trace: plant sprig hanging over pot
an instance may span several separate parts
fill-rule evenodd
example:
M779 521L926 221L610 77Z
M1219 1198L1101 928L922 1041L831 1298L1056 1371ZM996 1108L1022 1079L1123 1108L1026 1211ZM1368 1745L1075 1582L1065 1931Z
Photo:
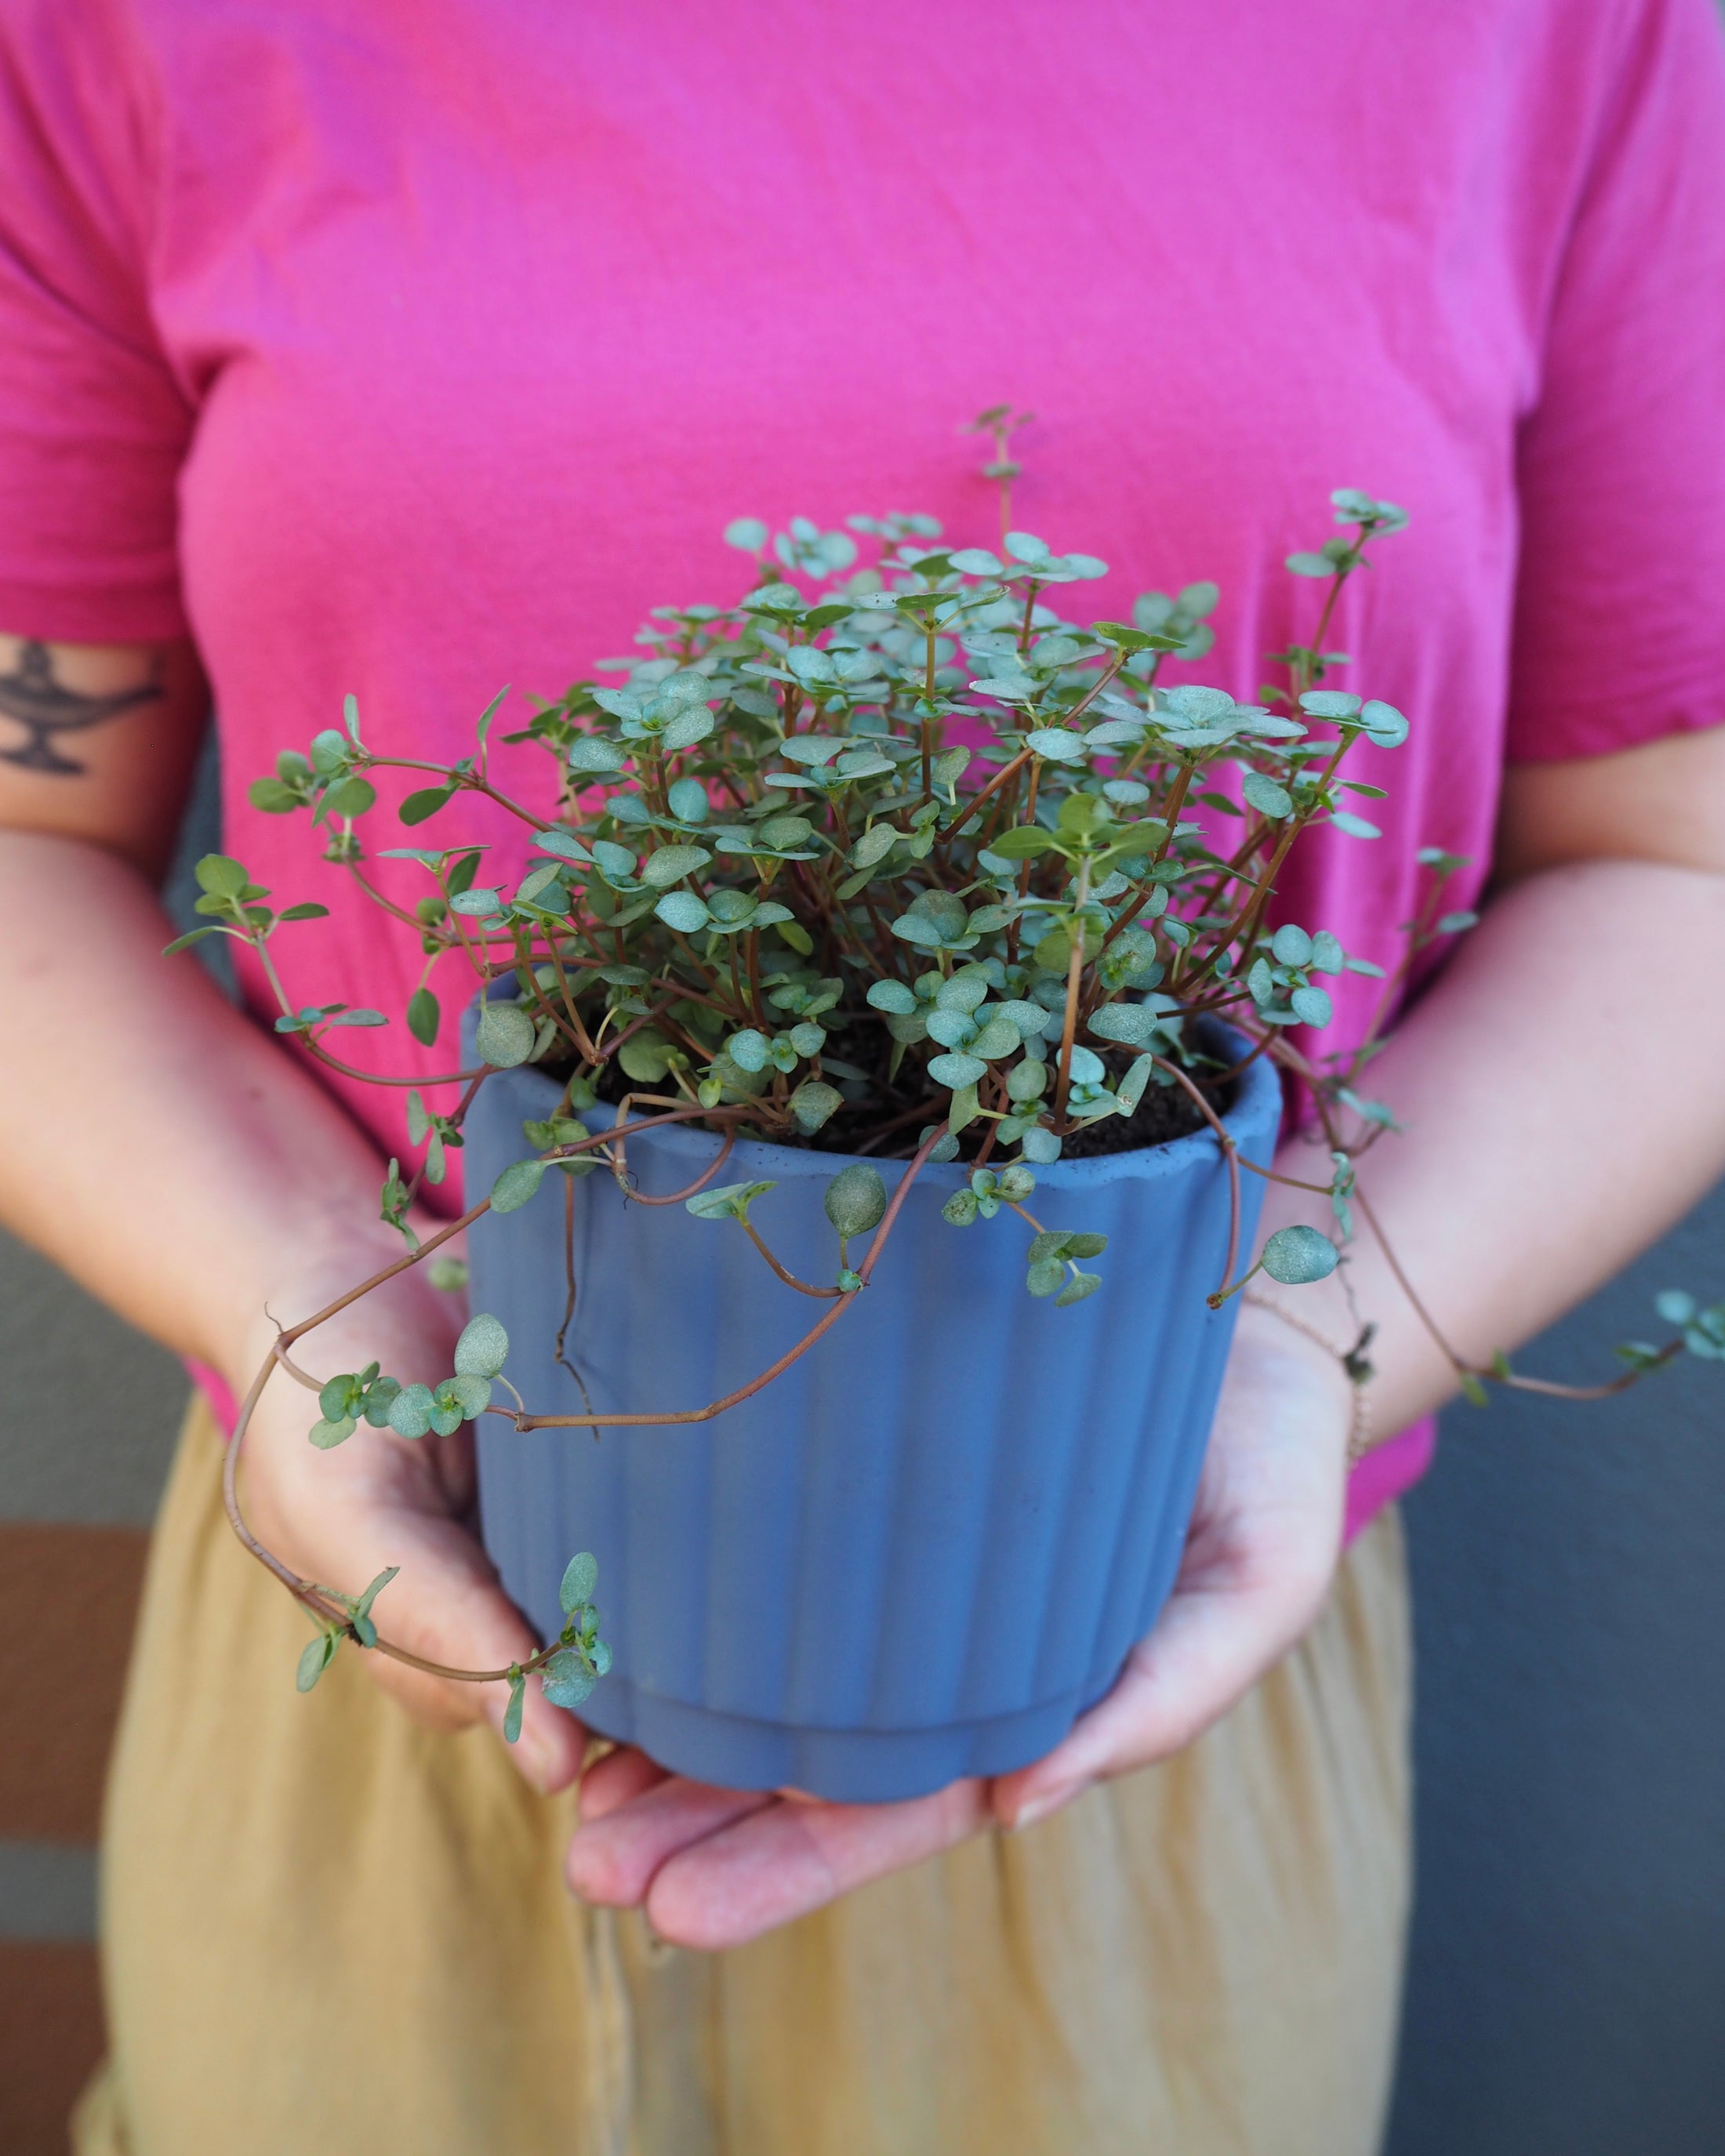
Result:
M960 1230L1010 1211L1028 1228L1025 1287L1065 1307L1095 1291L1106 1238L1031 1213L1037 1170L1068 1154L1146 1142L1147 1098L1175 1104L1218 1138L1236 1193L1241 1159L1218 1112L1231 1080L1219 1022L1303 1081L1330 1149L1329 1198L1342 1246L1353 1236L1356 1163L1394 1123L1360 1088L1409 966L1474 919L1442 903L1459 858L1428 850L1429 890L1364 1039L1348 1053L1313 1060L1290 1035L1329 1024L1337 978L1383 973L1323 927L1270 921L1276 880L1293 847L1317 826L1353 843L1378 837L1355 804L1381 789L1344 774L1359 742L1397 748L1409 722L1391 704L1323 685L1343 659L1324 649L1341 592L1406 516L1394 506L1348 488L1331 496L1337 533L1286 567L1325 587L1312 639L1275 656L1286 678L1248 704L1215 687L1161 683L1164 660L1204 655L1216 586L1141 597L1128 621L1067 619L1076 588L1107 572L1102 561L1006 527L999 550L949 545L929 516L851 517L845 531L737 521L724 536L753 562L753 583L735 606L659 607L612 684L580 680L505 739L544 747L559 774L553 813L541 814L494 783L489 752L501 693L479 718L473 752L450 764L373 753L355 707L250 789L259 810L309 814L334 862L419 943L424 964L402 1018L425 1048L443 1035L451 967L481 995L477 1069L419 1080L408 1092L413 1171L392 1160L380 1203L408 1245L400 1263L281 1337L252 1390L239 1434L277 1363L320 1394L313 1443L345 1443L367 1423L410 1439L495 1413L522 1430L706 1421L756 1392L812 1347L862 1293L916 1176L927 1163L968 1158L970 1181L942 1209ZM453 1373L304 1373L289 1353L300 1336L481 1214L526 1205L548 1173L573 1178L603 1163L627 1188L629 1134L662 1122L691 1122L726 1140L707 1173L669 1202L742 1231L785 1285L826 1306L800 1342L743 1389L695 1410L536 1414L506 1383L503 1327L481 1315L464 1332ZM802 1281L779 1261L752 1209L774 1186L714 1182L737 1137L911 1161L894 1193L865 1162L835 1174L827 1206L839 1242L832 1281ZM464 1217L421 1242L409 1217L422 1187L442 1182L470 1103L489 1073L531 1063L563 1080L557 1112L524 1127L525 1153ZM270 948L280 927L324 913L316 904L273 911L241 862L216 855L198 865L206 927L250 945L278 1001L277 1028L328 1068L364 1080L331 1036L388 1022L382 1012L292 1000ZM227 1503L237 1533L321 1620L300 1681L313 1682L343 1638L416 1661L377 1637L370 1604L296 1576L250 1536L236 1502L237 1441L228 1450ZM1725 1312L1669 1296L1675 1339L1623 1348L1623 1373L1597 1389L1561 1389L1446 1353L1471 1397L1486 1379L1584 1395L1615 1391L1684 1351L1725 1357ZM525 1676L536 1669L567 1705L608 1666L583 1556L562 1636L517 1669L437 1673L511 1684L516 1724ZM380 850L425 880L405 905L372 881L359 828L377 805L375 773L419 773L398 817L432 840ZM451 825L475 795L521 821L532 860L511 888L484 879L486 849ZM1338 1241L1303 1227L1271 1236L1255 1267L1291 1286L1334 1270ZM1014 413L984 413L1007 526ZM1216 1306L1237 1291L1238 1205ZM1368 1378L1363 1330L1349 1372Z

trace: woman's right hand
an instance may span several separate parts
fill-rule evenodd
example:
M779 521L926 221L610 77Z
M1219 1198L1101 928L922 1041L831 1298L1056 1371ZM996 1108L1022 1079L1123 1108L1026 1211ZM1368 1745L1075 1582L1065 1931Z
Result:
M344 1443L327 1451L311 1445L307 1433L319 1418L316 1397L281 1368L273 1373L248 1430L238 1479L241 1510L257 1539L302 1577L353 1595L389 1565L400 1567L372 1612L381 1637L425 1658L459 1667L503 1667L529 1656L540 1643L503 1590L477 1537L474 1425L465 1423L454 1435L410 1440L363 1422ZM431 1287L422 1267L409 1270L295 1343L294 1361L320 1380L377 1362L403 1383L447 1377L462 1317L459 1298ZM501 1733L508 1687L434 1677L372 1650L365 1662L380 1685L424 1722L449 1729L483 1718ZM531 1786L545 1794L566 1787L579 1774L585 1739L580 1723L527 1684L520 1738L509 1754ZM291 1273L269 1300L272 1316L290 1326L334 1300L400 1253L367 1237L339 1255ZM231 1377L242 1397L275 1339L274 1323L261 1319L233 1359Z

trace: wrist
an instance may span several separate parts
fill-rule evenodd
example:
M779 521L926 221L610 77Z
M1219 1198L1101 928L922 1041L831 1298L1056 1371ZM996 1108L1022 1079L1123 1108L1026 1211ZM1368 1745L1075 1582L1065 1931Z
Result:
M276 1247L244 1305L227 1313L215 1352L203 1358L223 1373L237 1394L244 1395L281 1332L300 1327L410 1255L399 1235L377 1224L349 1221L337 1232L310 1235ZM460 1298L433 1287L424 1263L405 1268L338 1312L304 1337L294 1359L321 1372L388 1358L392 1344L455 1337L461 1319Z
M1346 1328L1336 1331L1322 1321L1332 1312L1309 1314L1272 1284L1255 1283L1243 1292L1239 1326L1256 1342L1258 1352L1292 1360L1302 1366L1307 1382L1317 1383L1330 1406L1332 1425L1341 1429L1348 1466L1357 1464L1374 1443L1368 1373L1360 1353L1358 1337Z

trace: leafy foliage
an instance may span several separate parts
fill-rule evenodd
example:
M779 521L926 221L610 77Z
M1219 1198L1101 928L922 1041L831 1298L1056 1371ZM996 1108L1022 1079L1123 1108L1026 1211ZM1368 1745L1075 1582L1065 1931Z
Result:
M1378 839L1357 752L1398 749L1410 725L1393 705L1327 684L1346 658L1326 646L1341 593L1405 512L1357 489L1332 494L1333 534L1286 557L1291 573L1324 587L1310 639L1271 655L1283 678L1250 702L1162 671L1206 656L1220 592L1208 580L1137 598L1127 620L1072 619L1079 592L1108 565L1013 526L1014 432L1028 416L999 405L978 418L1003 506L999 547L952 544L930 516L852 516L841 530L738 518L723 535L753 566L735 603L656 607L626 659L542 701L506 740L542 748L557 775L546 814L500 789L489 762L501 691L477 721L472 752L447 764L372 753L355 706L250 788L259 811L307 814L326 849L416 942L424 963L401 1018L424 1049L441 1039L452 965L479 994L478 1070L428 1077L408 1094L412 1168L391 1160L379 1209L419 1255L413 1211L424 1185L443 1180L473 1089L493 1071L536 1065L562 1081L557 1112L523 1126L528 1152L500 1174L486 1201L500 1214L604 1162L627 1189L626 1133L661 1117L781 1145L935 1162L968 1158L968 1178L942 1209L959 1230L1012 1211L1029 1228L1025 1289L1062 1308L1094 1294L1106 1238L1030 1214L1039 1169L1134 1124L1151 1086L1184 1088L1235 1154L1198 1081L1222 1078L1219 1020L1306 1084L1329 1144L1335 1239L1305 1225L1272 1234L1256 1264L1209 1296L1214 1308L1259 1271L1289 1287L1327 1278L1354 1234L1356 1161L1396 1125L1362 1086L1401 985L1431 945L1474 925L1443 897L1460 858L1425 849L1426 890L1363 1039L1344 1053L1322 1049L1343 977L1382 975L1327 927L1274 916L1276 884L1292 848L1315 826L1349 844ZM508 1382L504 1327L484 1313L466 1326L448 1375L399 1380L373 1364L322 1384L312 1443L333 1447L367 1424L410 1441L449 1437L486 1411L540 1427ZM363 1079L330 1045L341 1032L388 1024L385 1013L290 997L270 948L280 928L324 913L315 903L275 911L241 861L214 854L198 864L200 928L248 942L277 998L276 1029L327 1067ZM742 1231L791 1288L841 1304L863 1288L896 1211L880 1168L860 1158L837 1169L824 1195L838 1246L834 1286L800 1282L773 1256L752 1214L773 1179L691 1186L687 1211ZM565 1573L560 1638L526 1663L481 1675L510 1685L505 1735L518 1736L529 1674L554 1704L578 1708L610 1665L592 1600L597 1568L581 1554ZM1660 1300L1673 1342L1625 1346L1618 1389L1681 1352L1725 1360L1725 1315L1675 1291ZM398 821L432 840L381 850L423 882L403 905L362 874L380 772L414 773ZM300 1688L316 1684L343 1639L376 1645L369 1605L389 1573L354 1600L305 1585L327 1620L300 1661ZM479 796L531 833L529 865L504 879L450 811ZM1503 1357L1479 1371L1450 1357L1463 1389L1517 1379ZM1363 1383L1368 1327L1347 1367ZM427 1098L459 1083L461 1098L434 1111Z
M545 748L559 769L557 816L539 817L490 783L486 711L471 757L409 767L427 778L399 812L409 827L434 824L465 793L485 794L531 827L533 858L511 888L480 874L485 850L464 838L384 850L429 880L414 914L428 963L404 1014L417 1041L437 1039L443 1003L429 978L441 960L465 959L485 989L476 1045L488 1070L541 1063L569 1073L566 1113L526 1128L534 1152L503 1171L490 1195L499 1213L526 1204L550 1166L579 1173L593 1165L582 1115L604 1090L639 1108L703 1111L716 1128L794 1146L860 1143L911 1124L941 1158L969 1145L985 1178L1054 1163L1077 1132L1137 1113L1147 1089L1207 1065L1205 1020L1226 1019L1260 1039L1331 1022L1330 978L1377 970L1327 931L1270 920L1274 880L1293 843L1314 824L1370 836L1344 802L1343 760L1360 741L1395 747L1408 724L1389 704L1323 688L1322 631L1344 582L1402 512L1347 490L1333 503L1349 535L1294 562L1322 565L1330 585L1315 644L1286 654L1287 684L1246 705L1221 689L1160 681L1164 660L1204 655L1219 592L1207 581L1139 598L1127 621L1070 619L1069 596L1107 565L1009 526L999 550L947 543L932 517L853 517L841 531L737 519L725 537L755 561L754 583L734 605L657 608L615 680L579 680L506 737ZM345 730L327 729L252 789L268 813L310 812L335 860L357 869L377 770L350 702ZM461 1117L429 1112L411 1095L409 1137L427 1152L417 1179L392 1169L381 1209L406 1235L418 1183L441 1180ZM263 946L279 924L239 862L212 858L205 901L226 929ZM402 1435L453 1429L480 1394L459 1371L438 1389L408 1384L387 1407ZM278 1024L326 1060L335 1028L382 1022L381 1014L288 1001ZM883 1183L872 1168L829 1197L847 1287L850 1242ZM690 1210L750 1228L754 1187L724 1186L690 1199ZM977 423L995 442L990 474L1009 490L1015 414L1001 406ZM946 1209L960 1226L999 1209L990 1182ZM1073 1269L1045 1290L1064 1306L1096 1280Z

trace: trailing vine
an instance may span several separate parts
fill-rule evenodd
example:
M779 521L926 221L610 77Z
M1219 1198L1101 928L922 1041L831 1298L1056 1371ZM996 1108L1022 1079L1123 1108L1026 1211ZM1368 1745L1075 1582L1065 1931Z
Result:
M310 1441L328 1449L371 1426L411 1440L491 1414L521 1430L645 1427L710 1420L761 1389L841 1322L865 1290L923 1166L964 1158L969 1181L942 1209L956 1229L1010 1212L1029 1227L1026 1290L1067 1307L1094 1292L1106 1238L1031 1214L1038 1171L1068 1154L1133 1146L1185 1122L1212 1133L1228 1163L1234 1220L1215 1308L1260 1271L1290 1286L1328 1276L1361 1224L1384 1240L1357 1181L1358 1163L1396 1126L1367 1082L1411 968L1476 918L1445 903L1461 858L1425 850L1425 891L1388 974L1322 926L1270 921L1278 875L1314 827L1365 844L1378 834L1359 812L1381 789L1348 774L1356 745L1400 746L1409 722L1393 705L1325 685L1345 661L1325 646L1343 589L1407 520L1400 508L1351 489L1332 495L1336 531L1286 567L1322 588L1311 640L1273 655L1283 680L1247 704L1216 688L1160 682L1164 660L1204 656L1219 591L1208 582L1139 598L1128 620L1069 621L1061 606L1106 565L1011 527L1013 411L982 414L1003 507L999 549L950 545L927 516L852 516L843 531L738 521L725 536L752 563L751 585L734 606L660 606L639 635L645 654L541 703L507 740L542 747L557 778L547 814L496 784L490 751L503 694L477 720L473 752L449 764L373 752L356 706L250 788L257 809L308 815L336 863L423 955L401 1021L424 1050L448 1039L451 1005L480 997L475 1067L371 1082L405 1087L413 1163L390 1162L379 1209L404 1240L401 1258L278 1337L249 1389L225 1466L226 1506L236 1534L318 1622L298 1673L308 1690L345 1640L446 1678L509 1685L511 1736L530 1675L557 1704L578 1707L608 1667L589 1554L569 1561L558 1638L507 1670L457 1670L423 1660L380 1635L372 1610L393 1568L356 1595L300 1577L254 1537L239 1506L238 1475L251 1414L278 1370L318 1396ZM518 1210L550 1176L565 1178L568 1302L556 1352L572 1373L573 1179L604 1168L634 1199L732 1223L786 1287L823 1306L798 1342L746 1386L699 1408L597 1413L534 1411L507 1381L505 1328L485 1312L468 1323L448 1374L304 1371L298 1342L408 1266L459 1286L459 1265L435 1255L481 1214ZM334 1042L390 1021L382 1011L295 1000L275 961L280 930L327 911L307 902L276 910L238 859L214 854L198 865L203 923L170 948L216 933L249 947L277 1003L276 1029L330 1070L368 1078ZM737 1137L851 1154L825 1193L838 1249L831 1281L803 1281L780 1261L753 1213L772 1182L716 1183ZM523 1127L523 1153L460 1218L421 1237L415 1209L444 1177L474 1100L490 1074L530 1064L561 1080L556 1112ZM1683 1353L1725 1358L1725 1312L1673 1291L1658 1300L1671 1338L1620 1347L1621 1372L1596 1387L1564 1387L1455 1352L1385 1244L1386 1260L1471 1399L1491 1383L1580 1399L1616 1393ZM1328 1180L1301 1181L1245 1159L1227 1129L1226 1098L1245 1064L1264 1056L1301 1083L1328 1153ZM685 1191L649 1199L632 1188L629 1137L677 1122L718 1135L718 1156ZM1238 1270L1241 1170L1327 1197L1336 1233L1286 1226ZM486 848L449 826L478 798L522 825L532 858L510 887L486 875ZM1300 1045L1331 1024L1333 983L1349 973L1383 982L1363 1039L1328 1056ZM390 770L418 775L398 820L438 838L368 853L360 831ZM416 897L383 888L375 862L421 880ZM1363 1326L1346 1367L1366 1383L1371 1329ZM907 1162L892 1189L870 1158Z

